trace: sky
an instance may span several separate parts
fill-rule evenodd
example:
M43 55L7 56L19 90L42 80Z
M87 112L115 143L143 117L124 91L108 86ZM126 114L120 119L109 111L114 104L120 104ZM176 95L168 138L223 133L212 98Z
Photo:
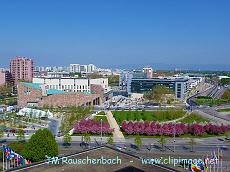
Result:
M9 64L9 60L17 56L25 56L33 59L36 66L66 66L72 63L86 64L91 63L101 66L136 66L145 65L170 67L194 68L198 67L230 69L230 0L121 0L70 0L66 1L62 0L25 0L21 1L15 0L0 0L0 67L7 67Z

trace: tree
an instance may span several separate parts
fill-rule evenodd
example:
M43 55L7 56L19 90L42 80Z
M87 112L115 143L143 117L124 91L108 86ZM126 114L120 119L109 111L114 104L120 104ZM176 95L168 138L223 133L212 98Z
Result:
M227 88L222 96L223 99L230 100L230 88L228 88L228 90Z
M2 96L3 97L7 97L11 95L12 87L13 86L5 85L1 85L0 88L0 98Z
M17 140L21 140L19 141L24 140L25 140L25 136L24 131L23 129L19 129L19 130L17 134Z
M4 130L2 129L0 129L0 139L4 137Z
M71 136L69 133L66 133L63 138L63 144L66 145L66 146L71 144L72 137Z
M190 143L191 148L191 152L194 152L194 146L196 143L194 138L190 138L189 145Z
M52 157L58 155L58 145L55 139L53 134L47 129L39 129L36 133L32 135L30 139L29 139L25 149L22 153L22 154L25 158L30 160L33 162L41 161L42 160L46 159L46 156Z
M84 142L89 143L91 140L90 135L87 133L85 133L83 138L84 140Z
M162 147L162 152L164 149L164 145L166 144L166 140L164 136L162 134L160 137L159 143L160 143Z
M110 135L107 140L108 145L109 144L113 144L114 141L112 136Z
M161 85L157 85L153 87L151 91L145 94L144 97L152 101L156 101L158 103L162 103L164 99L165 99L167 94L172 94L172 90L171 92L167 87Z
M138 147L142 146L142 141L140 135L137 135L135 138L134 143L135 141L135 143Z

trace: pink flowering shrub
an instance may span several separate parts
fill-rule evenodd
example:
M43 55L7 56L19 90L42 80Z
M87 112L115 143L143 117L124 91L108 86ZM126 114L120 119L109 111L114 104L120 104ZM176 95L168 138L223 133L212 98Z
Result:
M161 124L154 122L149 122L145 121L145 122L138 121L132 122L134 121L123 121L121 126L123 131L128 134L134 134L153 135L160 135L173 136L175 131L175 135L179 136L180 135L186 134L190 134L198 136L201 136L207 133L208 134L216 134L214 135L222 134L227 131L230 131L230 125L219 125L221 126L211 124L207 124L203 125L199 124L184 124L180 123L172 124L174 123Z
M85 133L96 134L100 134L101 132L101 123L100 121L90 120L84 120L86 119L82 120L76 124L74 126L74 133ZM107 134L112 133L113 131L113 129L111 129L108 123L106 123L102 122L102 133Z

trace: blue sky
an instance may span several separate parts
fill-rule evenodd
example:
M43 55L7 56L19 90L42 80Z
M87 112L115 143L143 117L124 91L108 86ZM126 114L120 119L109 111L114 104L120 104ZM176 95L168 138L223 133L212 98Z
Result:
M20 1L16 0L1 0L0 5L0 66L7 66L10 58L17 55L30 57L34 59L36 65L67 65L70 63L93 63L101 66L138 65L151 64L154 68L154 64L185 66L205 65L230 67L230 0L117 0L39 0L35 1L27 0Z

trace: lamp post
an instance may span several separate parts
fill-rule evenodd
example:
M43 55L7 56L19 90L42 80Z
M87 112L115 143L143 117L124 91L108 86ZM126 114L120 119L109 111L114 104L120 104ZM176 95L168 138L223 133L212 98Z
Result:
M102 144L102 119L100 119L101 123L101 146Z
M176 132L175 127L175 122L174 125L173 136L174 134L173 138L174 137L173 143L174 141L174 153L175 151L175 136Z

